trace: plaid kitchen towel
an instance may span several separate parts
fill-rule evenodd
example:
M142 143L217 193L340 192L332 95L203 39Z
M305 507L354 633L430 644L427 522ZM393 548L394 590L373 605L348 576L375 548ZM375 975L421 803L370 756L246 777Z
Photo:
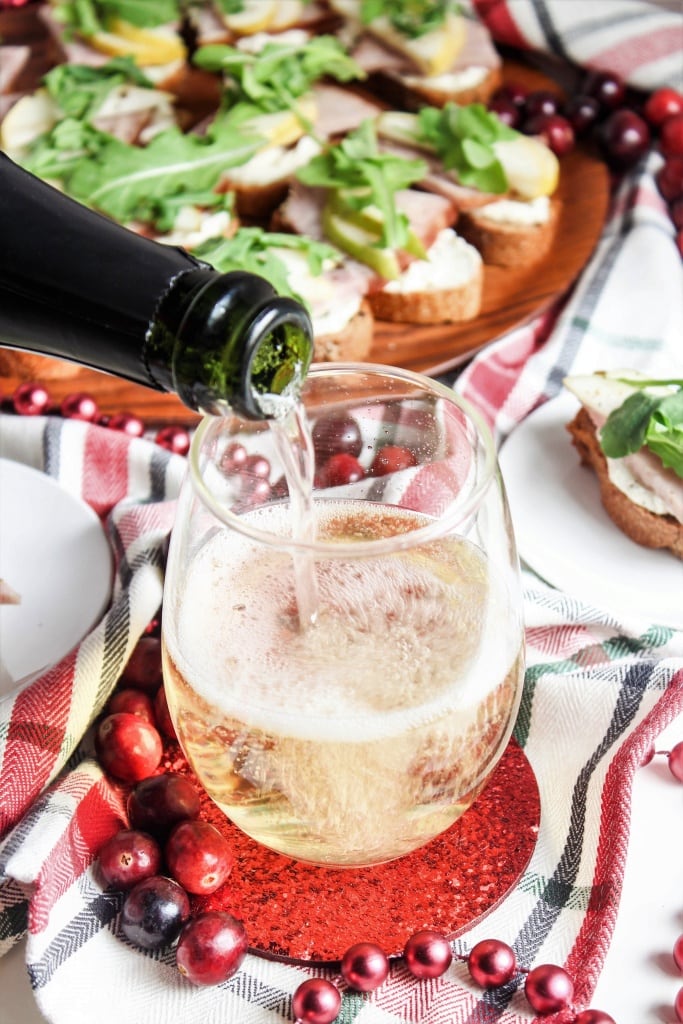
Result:
M2 709L0 786L6 826L0 849L0 939L6 948L28 927L27 967L41 1012L54 1024L90 1024L94 1005L102 1023L159 1024L181 1019L185 1024L271 1024L292 1020L291 997L300 982L316 970L249 955L235 978L214 989L195 989L175 970L173 950L148 955L125 942L116 928L121 898L102 890L92 866L97 848L126 819L121 801L92 758L89 735L77 746L78 735L101 707L133 645L157 607L161 593L161 553L184 463L146 442L72 421L1 417L2 452L42 468L85 497L106 521L117 559L117 581L110 612L74 654ZM576 1006L588 1005L609 945L618 909L629 826L629 794L633 776L660 731L683 710L683 634L637 618L627 621L572 599L527 573L524 578L528 671L515 735L535 771L542 799L538 843L527 869L503 903L454 942L454 949L463 954L480 938L495 936L510 942L524 967L547 961L564 965L576 980ZM655 157L625 181L598 249L572 296L560 307L495 344L469 366L456 385L487 414L500 441L529 410L557 393L564 372L628 364L656 370L681 364L681 264L664 211L652 181ZM358 1024L452 1024L459 1021L519 1023L533 1019L518 982L485 994L470 982L464 964L457 959L443 978L417 984L400 961L393 963L389 979L377 992L363 996L344 989L340 1022Z
M147 442L71 421L0 417L1 453L38 467L90 502L106 523L116 558L117 574L110 612L75 651L30 688L0 704L0 951L28 930L27 967L41 1012L54 1024L90 1024L95 1012L102 1024L220 1024L276 1024L292 1020L291 995L312 970L249 955L235 979L214 989L195 989L176 972L172 950L149 955L126 944L116 928L121 899L102 890L92 867L97 848L126 819L120 798L93 760L87 725L102 707L134 645L160 603L164 544L184 463ZM618 910L629 827L629 797L633 776L662 729L683 711L683 634L636 617L626 620L571 598L524 573L528 671L515 735L535 771L542 800L538 842L526 871L505 901L453 943L462 954L481 938L494 936L509 942L526 968L542 962L562 963L576 980L576 1005L588 1005L607 951ZM652 178L660 159L654 154L624 180L595 254L570 297L484 351L457 380L456 387L484 411L500 443L530 411L559 392L564 374L621 366L680 373L683 359L683 272L671 225ZM609 3L610 41L599 32L598 14L608 6L588 0L473 0L499 41L619 71L643 87L680 82L680 13L633 0ZM519 1024L534 1019L517 984L485 994L470 982L465 966L457 960L441 980L416 983L399 960L379 991L364 996L344 990L340 1024L456 1024L460 1022ZM635 49L629 32L647 19L649 45Z

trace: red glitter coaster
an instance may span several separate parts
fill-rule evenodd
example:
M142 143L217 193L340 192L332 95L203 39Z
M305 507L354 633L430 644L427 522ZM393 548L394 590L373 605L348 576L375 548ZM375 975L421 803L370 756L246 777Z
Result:
M237 861L227 882L213 896L193 898L194 911L225 909L244 921L253 953L290 962L323 963L338 962L350 945L358 941L375 941L391 956L400 955L409 936L421 928L434 928L452 937L486 914L511 891L528 864L536 842L540 815L540 800L534 773L519 746L510 742L490 782L473 806L446 832L416 852L385 865L359 869L330 869L294 861L261 847L234 826L206 796L201 813L230 839ZM189 772L182 759L173 759L166 768Z

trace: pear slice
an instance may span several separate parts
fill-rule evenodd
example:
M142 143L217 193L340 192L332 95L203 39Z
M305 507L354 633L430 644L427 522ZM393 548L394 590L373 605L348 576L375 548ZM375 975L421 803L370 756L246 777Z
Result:
M333 212L349 223L367 232L377 240L381 237L383 219L381 211L373 205L369 205L359 210L351 207L336 193L329 198L328 203ZM411 227L409 227L407 240L403 250L419 259L426 258L427 251L421 240Z
M504 169L510 189L522 198L530 200L542 196L551 196L555 191L559 181L559 162L556 155L542 142L530 136L519 135L516 139L494 142L493 147L494 151Z
M377 17L368 28L373 35L410 59L424 76L433 77L443 74L450 70L465 45L466 37L466 24L464 18L453 12L447 12L442 24L437 28L414 37L407 36L395 28L387 17Z
M238 35L249 35L269 30L278 13L278 0L243 0L241 10L223 15L223 21L227 27Z
M328 240L355 259L371 267L379 276L392 281L400 276L400 269L396 253L392 250L379 246L379 234L353 223L333 210L330 203L324 207L322 217L323 229Z
M165 27L154 29L139 28L122 19L113 18L108 25L108 30L95 33L87 39L95 49L108 56L132 56L138 66L161 66L185 59L185 47L175 32Z

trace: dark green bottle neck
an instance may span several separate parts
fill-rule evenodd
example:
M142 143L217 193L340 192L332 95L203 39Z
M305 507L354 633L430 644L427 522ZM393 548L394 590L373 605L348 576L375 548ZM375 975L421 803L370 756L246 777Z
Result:
M160 301L145 342L144 361L152 383L160 389L175 392L186 405L201 412L220 415L231 409L249 419L264 419L273 415L273 397L299 393L312 357L312 326L307 311L292 299L279 296L266 280L250 273L237 271L221 275L207 265L183 273L174 278Z

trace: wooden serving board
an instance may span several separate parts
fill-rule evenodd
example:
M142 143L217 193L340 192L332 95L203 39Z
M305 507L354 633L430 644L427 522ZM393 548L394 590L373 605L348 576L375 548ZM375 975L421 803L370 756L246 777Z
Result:
M609 175L606 167L595 155L580 147L561 159L560 185L556 194L563 204L554 243L541 264L517 269L485 267L482 311L476 319L467 323L431 326L377 322L369 361L393 365L433 375L458 367L495 339L539 313L572 285L589 259L600 236L609 203ZM96 398L103 413L129 411L137 413L150 425L169 422L192 423L198 419L175 398L93 371L79 369L62 362L38 358L12 357L6 349L2 354L2 394L9 395L20 380L43 379L56 402L72 391L87 391ZM0 23L14 45L23 40L38 52L46 43L39 33L21 27L30 25L30 7L13 10L11 26L4 11ZM505 61L504 78L532 89L542 88L562 92L560 85L538 69L514 61Z

